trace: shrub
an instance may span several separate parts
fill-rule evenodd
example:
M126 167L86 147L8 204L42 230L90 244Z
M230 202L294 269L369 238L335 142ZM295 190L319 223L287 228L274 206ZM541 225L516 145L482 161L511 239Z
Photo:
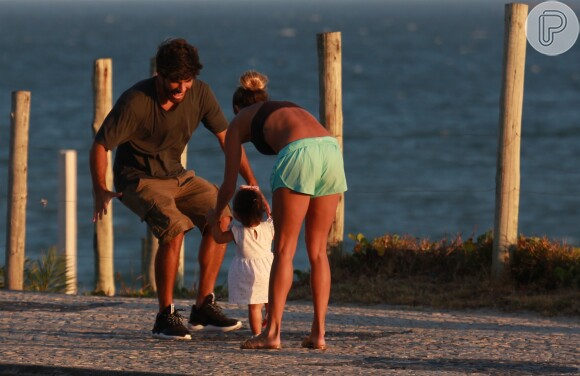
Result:
M443 281L455 280L467 276L473 277L474 275L488 277L490 273L493 240L490 233L486 233L474 240L470 237L465 241L459 236L452 240L444 239L434 242L424 239L388 234L370 241L361 234L348 236L356 241L353 253L339 259L333 258L333 263L339 269L345 268L354 274L366 273L386 277L400 277L421 276Z
M24 289L32 291L53 292L57 292L61 293L66 291L67 284L66 267L66 260L64 255L57 252L55 247L51 247L46 254L42 255L40 260L32 261L28 259L25 262L24 277Z
M553 290L557 288L580 288L580 248L576 248L563 244L552 242L545 238L529 238L519 237L517 247L512 248L510 254L510 270L512 278L518 287L537 290Z
M513 311L534 311L544 315L580 315L580 249L543 238L518 237L518 242L510 250L510 262L506 279L494 280L491 275L493 248L493 237L490 231L478 237L464 240L459 236L438 241L388 234L372 240L367 239L363 234L349 235L356 242L352 253L330 253L332 278L331 301L338 302L369 304L381 303L412 306L423 306L446 309L491 308ZM295 299L311 299L308 274L301 273L295 280L291 295Z

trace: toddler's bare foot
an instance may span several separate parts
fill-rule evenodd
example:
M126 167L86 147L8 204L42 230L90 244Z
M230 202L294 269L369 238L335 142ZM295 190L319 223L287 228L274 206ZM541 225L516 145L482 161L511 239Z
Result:
M277 343L269 342L267 338L263 335L259 335L246 340L241 344L240 349L273 349L277 350L281 349L281 344Z

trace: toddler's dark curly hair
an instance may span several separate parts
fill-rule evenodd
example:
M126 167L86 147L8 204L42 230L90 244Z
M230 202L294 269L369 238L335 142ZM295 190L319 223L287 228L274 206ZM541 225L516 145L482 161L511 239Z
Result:
M259 192L248 189L239 189L236 193L233 199L233 210L237 219L241 222L244 227L249 227L258 225L263 219L266 212L266 207Z

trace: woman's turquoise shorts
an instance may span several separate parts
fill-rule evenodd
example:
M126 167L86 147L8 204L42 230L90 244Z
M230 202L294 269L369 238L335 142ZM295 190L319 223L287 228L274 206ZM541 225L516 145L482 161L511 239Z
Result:
M345 192L347 189L342 152L338 143L334 137L328 137L307 138L294 141L283 148L279 153L270 178L272 193L278 188L285 187L297 192L306 194L316 197Z

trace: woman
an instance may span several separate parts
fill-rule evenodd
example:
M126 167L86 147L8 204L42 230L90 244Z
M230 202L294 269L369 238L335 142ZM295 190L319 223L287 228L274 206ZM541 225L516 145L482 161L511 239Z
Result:
M258 336L248 339L240 345L244 349L281 349L280 337L282 316L287 297L293 281L293 260L302 224L305 223L305 241L311 269L311 287L313 296L314 316L310 334L302 342L302 347L326 350L325 335L325 318L329 300L331 279L327 251L327 238L335 216L340 194L347 190L342 154L336 139L307 111L290 102L270 101L266 88L267 77L255 71L247 71L240 79L241 84L234 93L233 102L235 117L229 125L225 143L226 164L223 183L220 188L215 209L208 214L208 221L213 224L218 221L236 189L238 173L242 156L242 144L251 141L260 152L267 155L278 155L270 180L272 192L272 214L275 228L274 245L274 259L270 276L268 319L265 330Z

